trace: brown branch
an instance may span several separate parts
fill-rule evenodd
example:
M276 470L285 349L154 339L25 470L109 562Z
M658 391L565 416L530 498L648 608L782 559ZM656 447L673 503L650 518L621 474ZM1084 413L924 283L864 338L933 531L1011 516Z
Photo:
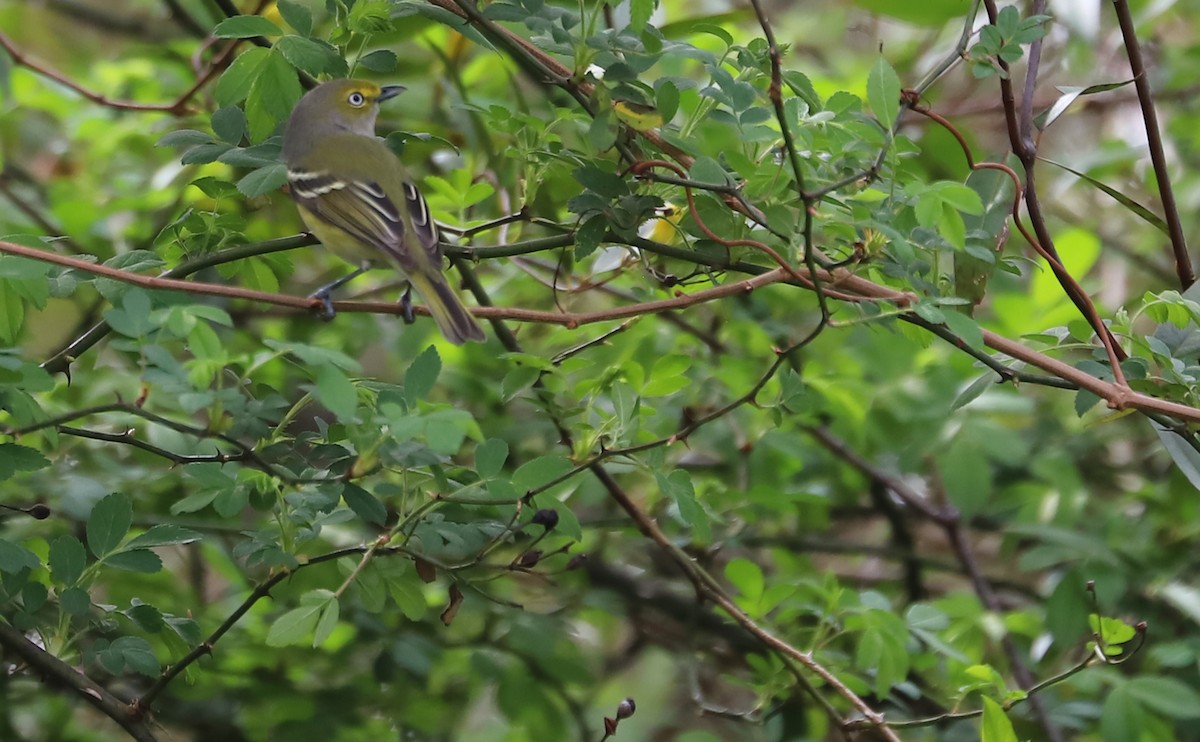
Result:
M156 738L135 705L124 702L80 671L72 667L27 639L21 632L6 623L0 622L0 644L20 658L31 668L44 678L54 683L65 687L120 725L131 737L139 742L156 742Z
M191 86L170 103L144 103L112 98L87 88L18 49L5 34L0 33L0 45L12 58L15 63L56 82L73 91L89 101L112 109L142 112L164 112L176 117L182 117L194 113L188 105L189 101L229 63L236 48L242 40L234 39L214 58Z
M1182 289L1188 289L1196 280L1173 190L1147 70L1142 56L1134 22L1127 0L1113 0L1113 6L1116 13L1133 76L1138 99L1141 109L1147 134L1147 140L1157 184L1171 241L1177 275Z

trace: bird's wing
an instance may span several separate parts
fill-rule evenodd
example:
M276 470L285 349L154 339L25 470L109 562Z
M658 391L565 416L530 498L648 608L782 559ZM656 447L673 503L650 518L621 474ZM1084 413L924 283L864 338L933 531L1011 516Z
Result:
M415 186L405 180L401 182L404 203L399 208L379 183L369 180L344 177L327 172L293 169L288 171L290 194L302 206L321 220L349 234L361 242L381 251L398 263L400 268L411 274L432 263L439 271L441 257L438 245L438 233L425 200ZM410 228L416 239L412 243L405 238ZM414 254L414 248L420 250L424 255Z

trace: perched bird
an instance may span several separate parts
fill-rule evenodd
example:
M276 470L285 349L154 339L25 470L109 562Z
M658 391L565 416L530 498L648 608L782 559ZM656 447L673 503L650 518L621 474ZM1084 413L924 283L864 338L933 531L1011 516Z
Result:
M311 90L298 102L285 127L283 150L290 193L310 231L332 252L358 266L358 270L313 294L325 303L326 316L334 316L328 292L376 264L390 261L410 282L402 300L406 322L413 321L409 290L414 287L426 304L444 336L454 344L485 339L483 331L452 290L444 276L437 229L424 198L408 178L397 156L373 133L381 102L399 95L405 87L396 85L380 86L367 81L345 79L326 82Z

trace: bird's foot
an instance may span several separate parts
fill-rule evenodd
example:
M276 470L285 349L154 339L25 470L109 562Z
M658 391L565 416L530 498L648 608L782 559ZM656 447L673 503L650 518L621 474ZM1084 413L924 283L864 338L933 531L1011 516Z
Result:
M406 324L414 324L415 318L411 298L412 289L410 284L406 289L402 297L400 302L402 317Z
M316 299L321 302L319 316L325 321L330 321L337 315L333 305L328 288L323 288L311 294L308 298L312 299Z

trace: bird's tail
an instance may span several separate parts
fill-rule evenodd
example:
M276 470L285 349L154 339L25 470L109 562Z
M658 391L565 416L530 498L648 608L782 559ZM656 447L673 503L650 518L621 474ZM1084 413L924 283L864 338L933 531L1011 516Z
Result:
M484 332L456 295L442 274L439 273L431 276L414 274L409 275L409 281L430 309L431 314L445 337L453 344L460 345L468 340L480 342L485 340Z

